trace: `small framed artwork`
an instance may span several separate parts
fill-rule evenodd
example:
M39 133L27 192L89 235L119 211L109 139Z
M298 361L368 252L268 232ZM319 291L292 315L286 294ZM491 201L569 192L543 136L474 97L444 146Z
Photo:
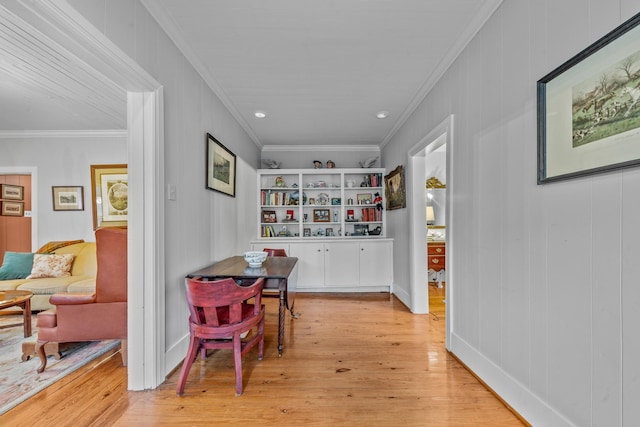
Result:
M637 14L571 58L537 82L537 128L538 136L537 185L640 165L640 75L637 70L640 66L640 14Z
M310 237L311 235L311 233L310 228L304 228L303 231L303 236L306 237Z
M367 194L357 194L357 200L358 204L371 204L372 200L372 195L369 193L365 193Z
M340 205L341 203L341 198L331 198L331 205Z
M287 209L289 210L286 210L286 220L289 221L293 221L295 220L294 215L294 210L290 209L292 210Z
M235 198L236 184L236 155L227 148L211 135L207 132L207 141L206 186L207 189L223 193Z
M354 231L353 235L368 235L369 230L367 224L355 224L354 227Z
M314 205L316 204L315 202L315 198L309 198L309 203L310 205Z
M53 211L80 211L84 210L84 203L83 186L71 186L67 187L61 186L53 186L52 189Z
M262 213L262 222L265 223L276 223L277 219L276 212L271 210L263 210Z
M406 207L406 202L405 179L403 166L399 165L394 170L384 177L385 185L385 192L387 204L387 210L392 210Z
M24 196L24 187L22 186L7 184L0 184L0 189L1 193L0 195L0 199L19 200L23 200Z
M330 210L328 209L314 209L313 213L314 217L314 222L330 222Z
M4 201L0 202L0 214L3 216L17 216L21 217L24 216L24 202L20 202L8 201Z
M93 222L94 230L100 227L126 227L128 223L128 173L126 164L112 164L108 165L91 165L92 206Z
M354 210L353 209L349 209L348 208L347 213L346 221L356 221L354 214Z
M326 228L325 233L326 236L334 236L333 228Z

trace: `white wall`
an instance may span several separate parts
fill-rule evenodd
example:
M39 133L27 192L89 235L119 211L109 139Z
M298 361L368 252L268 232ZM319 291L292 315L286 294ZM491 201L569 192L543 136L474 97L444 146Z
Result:
M452 159L449 182L453 219L446 229L454 231L447 254L454 264L453 299L451 350L533 425L630 426L640 423L640 340L637 335L640 322L640 238L640 169L636 168L541 186L536 185L536 81L640 10L639 0L564 0L510 0L504 2L383 151L384 166L388 169L407 162L407 150L450 114L455 114L454 141L447 149ZM397 286L409 286L402 272L408 271L409 242L405 235L409 209L387 212L389 235L395 239L394 268Z
M4 166L37 167L37 182L32 182L32 186L37 186L37 211L32 212L37 222L37 234L36 239L38 247L49 241L81 239L88 241L95 241L92 216L91 191L91 164L116 164L127 163L126 136L118 136L48 137L43 135L39 137L0 139L0 169ZM54 211L52 201L52 186L84 186L84 211Z
M138 1L90 0L74 0L69 3L161 84L164 92L165 190L170 183L176 187L177 200L167 200L165 207L165 275L166 327L165 340L167 373L183 360L187 346L185 339L188 335L188 314L184 294L184 275L214 261L239 253L249 247L249 237L245 234L236 234L236 230L254 229L252 220L248 223L246 213L251 212L251 218L255 218L255 170L259 165L259 150L250 138L147 11ZM237 194L235 198L205 189L205 136L207 131L238 156Z

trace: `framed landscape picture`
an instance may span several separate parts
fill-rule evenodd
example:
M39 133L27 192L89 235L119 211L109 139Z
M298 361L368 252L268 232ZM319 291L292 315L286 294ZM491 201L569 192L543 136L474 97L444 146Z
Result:
M84 210L84 203L83 186L71 186L67 187L59 186L53 186L52 189L53 211L80 211Z
M126 164L113 164L109 165L91 165L92 207L93 223L94 230L100 227L126 227L128 222L128 173Z
M640 26L640 13L609 33L542 78L537 82L538 120L538 143L537 176L538 184L579 177L626 167L640 165Z
M236 185L236 155L227 148L211 135L207 132L206 145L207 154L206 173L206 188L215 191L235 197Z

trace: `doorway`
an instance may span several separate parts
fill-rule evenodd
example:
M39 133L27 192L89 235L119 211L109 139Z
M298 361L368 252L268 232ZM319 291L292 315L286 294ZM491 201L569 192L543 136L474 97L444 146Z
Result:
M425 314L430 312L429 301L427 238L427 219L426 210L427 204L426 181L433 174L431 161L427 161L427 157L438 150L445 149L444 160L444 181L440 180L444 187L444 203L440 202L440 223L444 224L446 228L438 229L446 249L446 274L446 298L445 323L446 321L445 346L449 349L452 314L452 300L454 284L452 263L454 248L450 246L452 229L450 217L452 217L450 195L452 190L451 173L451 161L453 145L453 115L450 115L411 148L408 153L410 170L411 196L413 202L410 214L411 235L411 306L412 312Z

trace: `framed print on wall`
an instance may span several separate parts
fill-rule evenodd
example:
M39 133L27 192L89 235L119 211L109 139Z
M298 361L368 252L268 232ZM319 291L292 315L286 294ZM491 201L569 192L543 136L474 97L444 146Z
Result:
M53 211L80 211L84 210L84 203L83 186L70 186L66 187L62 186L53 186L52 189Z
M7 184L0 184L0 199L19 200L23 200L24 196L24 188L23 186Z
M640 13L621 25L545 76L537 82L538 153L537 166L537 183L541 184L598 173L640 164L640 79Z
M100 227L126 227L128 219L128 173L126 164L114 164L110 165L91 165L92 206L93 222L94 230Z
M398 165L394 170L384 177L385 185L385 192L387 204L387 210L392 210L406 207L406 200L405 183L404 170L402 165Z
M24 202L20 202L10 201L5 200L0 202L0 215L5 216L17 216L21 217L24 216Z
M228 149L211 135L207 132L207 138L206 142L207 146L206 181L206 188L215 191L235 197L236 185L235 186L236 176L236 155Z

